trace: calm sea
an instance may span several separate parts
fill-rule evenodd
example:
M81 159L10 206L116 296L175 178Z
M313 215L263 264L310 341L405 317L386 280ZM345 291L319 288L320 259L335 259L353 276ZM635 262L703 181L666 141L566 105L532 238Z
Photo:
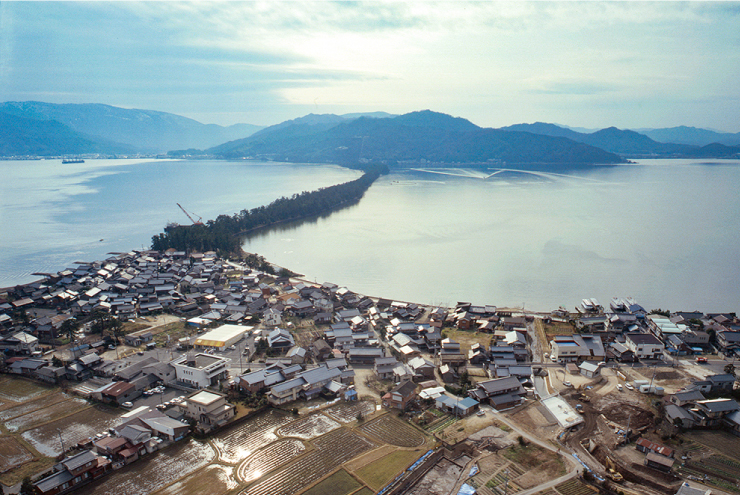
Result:
M319 282L330 281L365 294L423 303L451 305L459 301L547 310L563 305L572 309L583 297L595 297L606 305L613 296L631 296L648 309L738 311L740 295L740 197L734 192L740 180L740 161L641 160L638 164L559 173L524 173L457 169L435 170L420 169L395 172L378 180L358 204L318 219L252 236L243 247ZM175 202L207 219L268 203L278 197L350 180L359 174L339 167L211 161L159 161L142 163L112 160L62 167L60 161L0 162L4 180L0 208L0 287L33 280L32 272L58 271L79 260L103 259L107 252L146 247L168 221L188 223Z

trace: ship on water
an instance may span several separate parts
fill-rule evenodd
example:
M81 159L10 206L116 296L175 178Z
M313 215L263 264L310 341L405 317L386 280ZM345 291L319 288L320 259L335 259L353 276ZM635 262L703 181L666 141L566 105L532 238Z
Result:
M62 161L63 164L70 164L83 163L85 162L84 159L78 158L63 158Z

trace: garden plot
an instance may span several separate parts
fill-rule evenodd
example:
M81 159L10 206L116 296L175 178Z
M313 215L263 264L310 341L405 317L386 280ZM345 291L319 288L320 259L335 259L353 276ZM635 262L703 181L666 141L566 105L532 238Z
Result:
M201 473L202 468L210 463L216 457L213 449L206 443L190 440L191 441L177 443L159 452L145 456L138 461L108 475L100 480L77 490L75 495L90 495L94 494L119 495L146 494L151 493L185 477L197 470ZM210 493L209 489L198 493Z
M33 459L33 455L22 445L14 438L9 436L0 437L0 473L3 473L19 466Z
M22 437L27 441L40 453L48 457L55 457L61 453L60 434L66 449L81 441L93 437L98 433L103 432L122 423L117 411L103 406L94 406L65 417L28 430L22 433Z
M79 411L88 407L86 401L79 399L72 399L61 402L58 402L45 408L35 410L26 414L16 417L5 422L5 426L9 432L15 432L27 430L33 426L45 423L54 419Z
M366 417L375 411L375 403L368 401L353 401L351 402L340 402L328 408L324 411L327 415L342 423L349 423L357 419L358 414L362 414L362 417Z
M176 482L156 493L159 495L182 495L201 494L206 493L210 495L220 495L234 489L239 485L233 476L234 467L212 464L187 477Z
M306 440L318 437L327 433L340 427L340 424L324 415L319 413L315 413L282 427L275 432L280 436L285 437L294 437Z
M351 459L373 448L374 444L354 432L343 427L312 441L316 449L309 452L255 485L243 490L240 495L292 495L332 472L336 468Z
M238 467L237 476L240 480L248 483L257 479L275 469L287 463L304 452L306 448L301 440L291 439L286 439L275 442L268 446L258 451L247 459Z
M250 418L247 422L236 425L229 429L219 432L211 441L216 450L220 461L229 464L237 464L251 455L258 450L268 445L278 439L275 430L292 421L294 417L275 410L271 410Z
M47 407L58 402L70 399L70 396L60 391L56 391L31 400L29 400L19 405L16 405L0 411L0 420L3 421L26 414L33 411Z
M360 427L362 431L376 438L385 443L402 447L418 447L424 444L426 439L424 435L417 429L389 414L386 414L372 421L371 421Z
M33 399L48 391L51 387L46 386L25 378L6 376L0 380L0 400L6 405L7 402L19 403Z

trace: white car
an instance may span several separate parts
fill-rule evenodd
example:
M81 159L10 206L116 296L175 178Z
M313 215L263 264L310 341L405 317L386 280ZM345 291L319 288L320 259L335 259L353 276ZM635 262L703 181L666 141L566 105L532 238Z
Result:
M627 383L626 382L625 387L629 390L634 390L634 388L631 384Z
M618 391L622 392L623 390L623 388L621 384L617 384L616 387Z
M121 407L126 408L131 408L133 407L133 403L129 401L128 401L121 403Z
M567 387L572 387L572 383L569 381L565 381L564 380L563 385Z

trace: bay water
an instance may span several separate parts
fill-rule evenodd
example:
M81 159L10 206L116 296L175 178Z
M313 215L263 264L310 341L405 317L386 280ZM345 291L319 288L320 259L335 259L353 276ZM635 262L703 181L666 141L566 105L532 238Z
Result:
M633 164L548 173L457 168L397 170L379 179L358 203L326 216L255 233L244 241L244 250L258 253L319 283L329 281L368 295L431 304L454 305L457 300L546 311L562 305L572 309L583 297L594 297L607 305L612 296L631 296L648 309L737 311L740 292L740 199L734 191L740 180L740 160L640 160ZM0 287L36 280L32 272L55 272L81 261L106 258L106 253L146 248L168 222L189 223L176 202L205 220L266 204L279 197L358 178L359 172L333 166L229 161L184 161L88 160L85 164L62 165L60 160L0 162L4 180L0 189Z

